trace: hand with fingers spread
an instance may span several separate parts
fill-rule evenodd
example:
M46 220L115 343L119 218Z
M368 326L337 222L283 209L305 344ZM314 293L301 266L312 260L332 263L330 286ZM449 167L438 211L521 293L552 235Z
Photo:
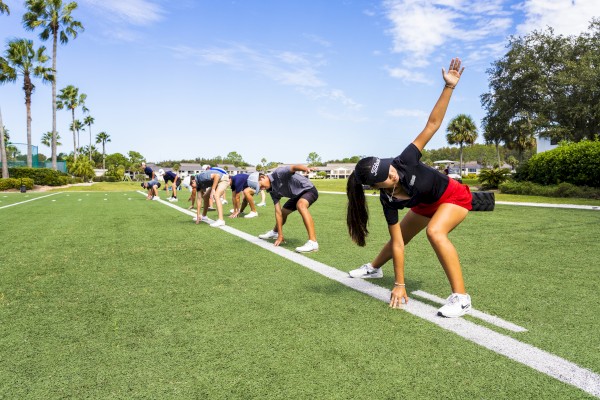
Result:
M391 293L391 297L389 305L391 308L402 309L403 305L402 299L404 299L404 304L408 303L408 297L406 293L405 287L404 285L398 286L396 284Z
M275 240L274 244L275 246L279 246L280 244L284 242L284 238L283 234L279 233L279 235L277 239Z
M453 89L457 84L465 68L463 66L461 69L461 61L458 57L451 60L448 72L447 73L443 67L442 70L442 75L446 85L446 87Z

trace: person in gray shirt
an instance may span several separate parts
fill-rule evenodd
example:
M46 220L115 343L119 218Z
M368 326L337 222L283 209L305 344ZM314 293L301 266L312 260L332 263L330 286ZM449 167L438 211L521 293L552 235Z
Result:
M305 245L296 248L295 250L300 253L318 251L318 245L314 225L314 221L308 209L318 198L318 191L306 176L295 173L299 171L310 173L311 169L304 165L294 165L277 168L272 173L259 175L259 184L261 190L265 190L271 195L275 208L276 223L274 228L266 233L258 236L262 239L275 239L275 246L279 246L284 240L283 232L282 228L286 221L289 214L297 210L300 214L302 218L308 234L308 240ZM282 207L280 201L282 197L290 198Z

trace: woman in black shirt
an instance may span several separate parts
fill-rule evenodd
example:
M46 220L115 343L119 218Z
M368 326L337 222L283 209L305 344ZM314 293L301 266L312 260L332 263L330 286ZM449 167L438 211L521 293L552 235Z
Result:
M421 152L439 128L446 112L453 90L459 81L463 70L460 59L456 58L451 61L448 72L442 69L445 86L431 113L424 129L398 157L383 159L372 157L363 158L357 164L347 183L348 206L347 223L350 236L359 246L364 246L367 234L368 210L362 185L367 185L380 190L380 198L391 239L372 262L350 272L352 278L379 278L383 276L380 268L392 258L394 266L395 282L391 294L390 307L401 308L402 302L408 302L404 276L404 246L423 229L427 227L427 236L448 278L452 292L445 305L439 310L439 314L446 317L460 317L471 310L471 298L466 292L457 251L448 238L448 234L465 219L471 207L471 195L468 188L420 162ZM411 208L400 222L398 219L398 209Z

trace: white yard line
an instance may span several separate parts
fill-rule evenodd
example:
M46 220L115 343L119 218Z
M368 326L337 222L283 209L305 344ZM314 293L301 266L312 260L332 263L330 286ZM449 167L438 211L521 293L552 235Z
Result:
M430 322L495 352L534 369L558 380L576 387L596 397L600 397L600 375L566 360L540 349L461 318L445 318L437 316L437 309L412 298L409 303L404 306L404 311ZM387 303L390 297L390 290L361 279L350 278L347 273L334 268L302 255L283 248L274 246L272 242L263 240L257 237L228 226L218 228L249 242L351 288ZM185 214L195 216L195 212L185 210L163 200L159 201ZM148 195L139 190L139 194Z
M62 192L58 192L54 193L31 199L24 201L8 205L0 207L0 209L6 208L22 204L33 201L48 197L54 195L64 193Z
M526 329L496 316L491 315L487 314L475 309L471 309L469 313L470 316L480 319L498 327L515 332L525 332L528 330ZM445 304L446 300L435 295L419 290L411 292L413 294L418 296L440 304Z

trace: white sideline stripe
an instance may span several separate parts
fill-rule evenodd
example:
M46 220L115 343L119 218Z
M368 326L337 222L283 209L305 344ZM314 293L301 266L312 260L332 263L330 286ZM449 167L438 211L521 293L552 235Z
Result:
M504 329L509 330L515 332L527 332L527 329L502 319L502 318L484 313L478 310L472 308L468 315L477 318ZM415 295L430 300L439 304L444 304L446 300L435 295L419 290L411 292Z
M600 206L590 206L584 205L564 204L542 203L520 202L495 201L495 204L507 205L524 206L555 208L580 209L600 211ZM342 195L347 194L343 192L319 191L319 193L333 194ZM379 196L379 194L375 194L365 193L365 196Z
M62 192L58 192L54 193L46 195L32 199L4 206L0 207L0 209L6 208L22 204L33 201L48 197L54 195L64 193Z
M600 398L600 375L566 360L547 352L461 318L445 318L437 316L437 309L412 298L409 303L404 306L404 310L409 313L439 326L479 345L534 369L558 380L576 387L590 394ZM389 302L391 291L361 279L350 278L347 272L343 272L327 265L281 247L276 247L271 243L228 226L218 228L247 241L353 289L385 302ZM161 202L186 214L195 216L195 214L167 202ZM138 191L138 193L145 195L145 193Z

